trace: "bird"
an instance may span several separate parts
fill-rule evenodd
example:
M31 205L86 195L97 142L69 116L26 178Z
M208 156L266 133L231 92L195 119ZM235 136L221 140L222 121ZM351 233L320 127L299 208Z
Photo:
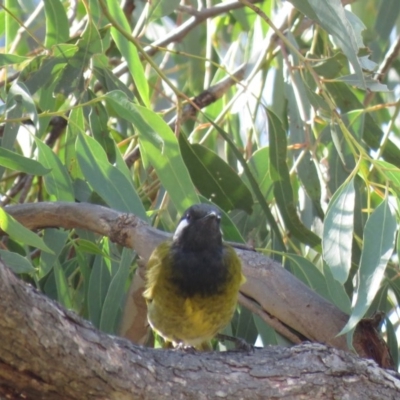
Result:
M241 261L233 248L222 241L222 232L220 227L221 213L217 207L207 204L194 204L185 211L177 226L172 239L159 244L151 255L146 267L146 281L144 295L147 305L147 319L152 329L168 343L179 348L194 348L200 350L210 349L210 340L231 321L236 308L239 289L245 279L242 273Z

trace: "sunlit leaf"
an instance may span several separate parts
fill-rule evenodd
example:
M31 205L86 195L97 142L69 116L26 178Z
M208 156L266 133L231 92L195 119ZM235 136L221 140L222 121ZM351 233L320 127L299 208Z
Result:
M128 65L129 70L142 100L146 106L149 106L149 90L146 77L144 71L138 52L134 44L126 39L116 28L112 27L111 30L111 34L117 46ZM110 13L120 26L129 34L131 30L122 9L120 4L113 0L106 0Z
M7 65L15 64L17 63L21 63L29 59L30 58L12 54L0 54L0 67Z
M363 247L359 272L358 284L354 295L355 297L350 318L345 327L342 329L341 334L351 331L364 316L379 289L387 263L392 254L394 247L395 234L397 226L396 221L390 209L387 198L374 210L368 219L364 230Z
M79 134L76 144L76 148L77 158L81 169L86 179L93 188L107 203L111 207L120 211L129 212L134 214L145 220L148 219L141 201L137 194L132 182L126 178L124 174L108 162L107 156L99 143L92 138L83 134Z
M46 17L46 43L45 41L46 48L56 44L66 42L69 37L69 25L65 10L62 4L59 0L44 0L45 9Z
M140 141L142 152L142 156L146 158L156 170L162 184L168 192L178 211L182 213L191 205L199 202L196 192L180 153L178 143L173 133L166 123L155 113L143 107L138 106L130 102L123 92L115 91L107 94L106 99L118 114L121 117L133 123L140 133Z
M324 222L324 226L322 242L323 256L325 260L331 269L334 278L343 284L346 282L350 270L354 221L354 211L355 193L353 180L350 180L338 189L330 201Z
M35 247L52 254L53 252L44 242L38 235L26 228L22 225L10 215L2 208L0 208L0 228L5 232L12 238L17 241L21 241L21 242L31 246Z

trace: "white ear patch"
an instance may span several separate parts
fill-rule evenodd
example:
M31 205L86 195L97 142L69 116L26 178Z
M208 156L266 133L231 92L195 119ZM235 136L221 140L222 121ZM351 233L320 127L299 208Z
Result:
M181 220L176 229L173 238L173 240L175 240L179 238L183 231L189 224L188 220L185 218Z

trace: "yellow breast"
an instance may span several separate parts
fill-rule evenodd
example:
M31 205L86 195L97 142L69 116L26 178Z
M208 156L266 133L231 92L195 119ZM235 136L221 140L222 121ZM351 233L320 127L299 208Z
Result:
M168 259L170 243L162 243L153 253L148 263L146 289L144 293L148 307L148 320L153 329L165 339L176 344L180 343L196 347L205 341L209 340L228 324L234 313L237 301L237 296L240 285L245 281L241 271L241 263L234 250L229 246L224 246L227 253L228 271L226 280L216 294L208 295L196 294L192 296L183 295L179 292L171 277L171 260Z

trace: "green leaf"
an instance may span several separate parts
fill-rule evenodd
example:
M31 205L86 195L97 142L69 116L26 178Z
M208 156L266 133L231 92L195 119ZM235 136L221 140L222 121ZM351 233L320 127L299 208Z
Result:
M248 165L255 179L264 198L271 202L272 199L272 188L273 182L270 175L269 170L269 147L263 147L263 148L256 150L248 161ZM247 177L244 173L242 178L245 182L249 181Z
M44 0L46 19L46 35L45 46L48 48L59 43L66 42L69 38L69 24L67 16L64 8L62 4L59 0Z
M3 17L1 26L2 24L5 28L5 33L4 38L6 52L10 49L12 43L18 35L18 31L20 28L18 21L24 18L22 14L23 12L21 5L13 0L6 0L1 4L4 4L7 10L2 16Z
M126 61L133 80L143 102L148 107L150 107L148 83L144 71L136 46L123 35L116 28L112 27L111 30L111 35L115 42L119 50ZM117 1L111 0L106 0L108 9L111 15L125 32L130 35L131 29L120 5Z
M361 89L367 88L369 90L373 92L392 92L386 85L371 77L363 77L362 81L357 74L351 74L349 75L343 76L335 79L335 81L339 81L347 83L349 85L354 86Z
M377 160L373 163L379 167L379 170L390 183L390 188L394 190L399 198L400 198L400 169L389 163L384 161L378 160Z
M265 199L262 194L258 185L246 161L237 147L235 143L227 133L221 128L211 119L204 114L204 116L207 120L222 137L228 145L233 154L235 155L237 160L241 165L253 191L271 227L274 234L273 240L275 241L277 250L281 251L285 250L285 245L283 241L281 233L273 215Z
M338 76L340 72L346 64L347 60L345 56L341 53L337 53L332 57L323 60L319 63L316 63L313 67L314 71L319 75L327 79L332 79Z
M104 88L104 92L110 92L115 90L119 90L125 93L126 96L132 101L134 98L133 92L116 76L108 68L108 59L103 55L93 55L93 65L94 63L93 72L94 74Z
M161 117L152 111L131 102L123 92L118 91L114 91L106 95L106 101L112 107L119 117L131 122L139 132L139 138L142 158L144 157L155 169L162 184L167 191L179 213L183 213L188 207L195 203L199 203L199 199L187 169L181 156L179 146L175 136L171 130Z
M104 258L108 258L110 256L109 255L100 249L97 244L85 239L80 238L74 241L74 247L81 252L86 253L88 253L101 256Z
M19 64L25 61L31 59L28 57L24 57L19 55L9 54L0 54L0 67L7 66L5 65Z
M15 273L19 274L26 273L30 274L35 272L35 269L29 261L24 257L19 254L4 250L0 250L0 257L3 262Z
M287 346L292 346L293 343L288 340L277 332L270 326L263 321L259 316L253 314L254 320L255 323L264 346L265 347L269 345L277 345L284 346L289 347Z
M148 19L153 20L155 20L168 15L172 13L178 6L180 2L180 0L155 0L150 3L151 4L149 8L148 15Z
M80 49L82 49L86 55L86 59L88 62L90 57L94 54L98 54L103 52L102 38L95 24L91 20L87 23L81 38L77 43Z
M297 239L301 242L309 245L313 247L320 245L320 238L310 230L305 227L298 216L296 206L294 202L293 190L291 185L288 165L287 164L287 144L286 133L283 129L282 124L276 115L267 109L269 127L270 141L270 173L274 183L274 191L276 202L286 226Z
M308 0L289 0L293 5L296 8L311 19L315 21L318 21L318 17L316 13L315 13Z
M340 0L307 0L302 3L308 3L306 9L303 5L303 10L307 12L312 8L313 12L307 16L315 20L328 32L347 57L352 65L360 82L363 82L363 71L359 60L357 56L360 50L363 46L361 39L361 32L364 28L360 21L356 24L355 17L349 20L349 14L343 7ZM294 5L298 4L298 0L290 0ZM365 82L362 88L366 89Z
M396 333L396 330L388 317L385 321L386 325L387 337L387 342L393 361L393 363L396 370L399 364L399 346Z
M57 201L63 201L74 202L75 200L72 182L67 172L65 167L61 162L58 156L45 144L40 139L34 138L39 151L38 159L43 165L51 170L51 172L44 176L44 183L48 193L54 196Z
M53 252L44 242L39 236L23 226L2 208L0 208L0 228L9 235L12 239L25 244L42 250L53 254Z
M51 87L55 87L59 84L58 81L60 75L70 60L74 58L79 51L79 47L73 44L59 44L54 47L53 46L51 55L47 56L37 56L27 65L21 73L19 79L24 81L29 90L32 95L40 89Z
M381 39L385 41L389 41L389 36L391 33L398 17L400 13L400 2L397 0L385 0L381 2L380 1L378 14L375 18L375 29Z
M364 105L359 100L349 87L343 83L337 82L326 82L326 87L330 94L334 99L336 106L341 110L342 114L356 110L364 109ZM383 135L383 131L372 116L368 112L365 115L365 120L363 125L362 138L370 148L375 150L382 149L381 144ZM385 161L389 162L398 167L400 167L400 147L389 139L385 143L382 153L382 157ZM347 169L352 169L353 167L346 161L347 165Z
M214 152L203 146L198 144L190 144L184 136L180 135L179 142L183 158L191 176L193 182L202 195L211 200L221 208L228 212L236 208L251 213L253 201L251 193L247 187L234 170Z
M311 153L306 149L301 148L297 150L298 144L307 143L310 148L313 148L313 140L311 135L307 134L308 129L303 120L304 118L309 119L311 114L311 105L308 99L306 87L298 71L294 71L291 75L291 80L286 84L285 91L288 102L288 106L289 132L290 130L289 143L294 147L291 152L295 161L297 174L305 191L312 201L314 208L321 220L325 217L321 205L321 188L320 179ZM302 117L299 110L303 110L303 117Z
M69 116L69 122L67 126L66 133L65 149L64 158L64 164L75 184L77 178L84 179L82 173L79 168L77 160L75 145L77 138L80 133L85 134L85 119L83 113L83 108L79 107L72 110Z
M395 234L397 226L396 221L392 214L387 198L373 211L365 225L363 241L363 246L359 271L359 276L358 283L355 294L355 300L350 318L346 325L339 334L343 334L351 331L364 316L379 289L387 263L393 252L395 238Z
M111 281L110 264L111 262L109 257L105 258L102 256L96 256L93 265L88 286L88 291L87 296L89 319L98 329L100 325L101 312L106 295ZM107 240L104 240L103 248L103 252L107 251L106 247Z
M68 309L73 309L73 303L71 295L71 290L68 283L64 270L59 261L56 261L54 268L54 274L57 292L57 298L58 302Z
M38 126L38 118L35 106L28 90L24 83L16 81L12 85L9 90L6 101L6 119L18 119L23 116L24 112L28 112L35 125L36 129ZM13 148L17 135L20 126L20 122L6 122L1 140L1 147L9 150ZM4 168L0 167L0 179L4 172Z
M125 212L132 213L147 221L147 216L144 208L131 180L128 180L122 172L108 162L107 156L100 144L92 138L84 134L79 134L76 143L76 152L79 165L86 179L93 188L111 208Z
M331 269L334 278L342 284L346 282L350 271L351 263L353 234L354 222L354 211L355 197L354 182L352 178L349 182L345 182L335 193L330 201L324 222L322 243L323 257L326 262Z
M351 305L349 297L346 291L344 286L335 279L334 278L331 270L327 264L323 262L323 271L325 278L327 286L328 291L331 299L336 306L345 313L349 315L351 311Z
M39 176L42 176L48 173L50 169L45 168L40 162L27 158L16 153L0 147L0 165L13 170Z
M57 261L63 249L68 238L68 232L57 229L49 228L50 229L45 229L43 239L46 245L53 250L53 254L45 253L41 253L40 258L38 278L40 279L47 275L53 267Z
M234 336L244 339L248 343L254 345L257 339L258 335L258 331L253 318L253 314L249 310L244 307L240 307L237 319L234 327Z
M101 313L100 325L100 329L105 332L112 333L116 333L118 328L118 323L117 316L123 300L125 296L126 286L126 282L128 278L134 253L132 249L123 248L120 263L119 261L118 269L112 278L104 302Z
M322 272L310 261L304 257L293 254L286 253L285 256L289 261L291 270L294 275L312 289L323 297L329 301L333 303L328 291L327 284L324 276Z

